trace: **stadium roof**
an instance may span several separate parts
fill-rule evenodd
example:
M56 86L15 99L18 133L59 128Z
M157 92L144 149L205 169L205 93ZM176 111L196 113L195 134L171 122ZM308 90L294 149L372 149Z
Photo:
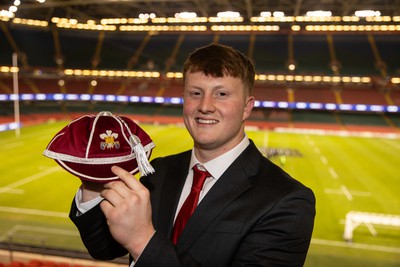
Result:
M300 16L305 15L307 11L322 10L327 11L331 11L333 16L351 16L358 10L369 10L380 11L383 16L400 16L400 0L215 0L211 1L207 0L155 0L151 1L143 0L47 0L43 3L40 3L36 0L20 0L20 4L16 13L16 17L50 21L52 17L57 17L72 18L80 20L98 20L104 18L133 18L137 17L142 13L155 13L157 17L173 17L176 12L194 12L200 17L211 17L216 16L218 12L225 11L232 11L239 12L247 23L251 17L259 16L261 12L266 11L272 12L277 11L284 12L285 16ZM14 0L0 0L0 10L7 10L13 4Z

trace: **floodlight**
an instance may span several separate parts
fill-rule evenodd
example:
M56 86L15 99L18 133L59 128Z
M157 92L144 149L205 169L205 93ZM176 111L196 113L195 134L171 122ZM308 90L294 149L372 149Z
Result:
M332 16L332 12L330 11L317 10L315 11L308 11L306 14L306 16L311 17L330 17Z
M355 12L355 16L360 17L370 17L379 16L381 15L380 11L366 10L359 10Z
M236 18L240 17L240 13L239 12L229 11L225 11L223 12L219 12L217 13L217 17L222 18Z

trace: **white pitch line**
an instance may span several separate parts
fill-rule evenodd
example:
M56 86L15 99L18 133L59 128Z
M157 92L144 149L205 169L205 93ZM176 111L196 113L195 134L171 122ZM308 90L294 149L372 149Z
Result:
M8 150L9 149L18 147L23 145L25 143L23 142L19 141L17 142L5 144L2 145L2 147L4 150Z
M389 140L385 139L385 141L387 144L388 142L391 147L395 147L396 149L400 149L400 145L394 141L393 140Z
M328 163L327 159L326 158L326 157L321 155L320 158L324 165L327 165Z
M43 227L33 226L21 225L17 225L16 228L17 229L13 232L20 231L40 232L48 234L52 234L71 235L78 236L80 235L76 232L78 231L62 229L54 228Z
M329 167L329 171L331 175L334 179L338 179L338 176L335 170L331 167Z
M350 193L351 191L352 195L357 196L363 196L368 197L372 195L372 194L371 192L361 191L355 191L351 190Z
M312 244L321 245L331 246L348 248L359 249L367 250L384 252L391 253L395 253L400 254L400 248L394 247L381 246L377 245L373 245L357 243L350 243L338 241L328 240L316 239L312 239L311 242Z
M24 225L16 225L13 227L0 237L0 242L3 242L9 238L16 234L20 231L29 232L35 232L43 234L54 234L58 235L75 236L79 236L78 232L77 231L62 229L51 228L45 227L30 226Z
M348 200L351 201L353 200L353 197L349 190L348 190L346 186L342 185L341 188L342 191Z
M359 191L349 190L350 194L354 196L366 197L370 197L372 194L371 192L363 191ZM333 189L327 188L328 189L324 189L324 192L328 194L339 194L343 195L344 194L342 190L337 189Z
M310 138L307 134L306 138L308 141L308 142L311 146L315 146L315 144L313 140L311 139Z
M0 187L0 192L2 193L17 194L24 194L25 190L19 189L10 188L6 187Z
M5 212L21 214L35 215L42 216L54 217L63 218L68 218L68 213L62 212L49 211L33 209L18 208L14 207L0 206L0 212Z
M47 175L59 170L59 168L57 165L56 167L48 168L48 169L30 176L15 182L4 187L0 188L0 194L6 192L7 192L20 186L33 181Z

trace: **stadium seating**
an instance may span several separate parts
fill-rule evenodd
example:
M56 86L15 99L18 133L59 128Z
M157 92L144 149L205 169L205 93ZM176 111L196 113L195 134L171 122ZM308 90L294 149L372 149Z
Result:
M336 103L336 100L333 92L332 89L324 87L318 87L316 88L299 88L295 90L294 91L294 101L299 102L305 102L324 103Z
M252 57L258 74L288 74L287 64L289 49L289 38L287 34L250 34L204 33L200 34L188 33L149 34L145 33L126 34L119 32L108 32L104 33L83 31L56 30L61 50L56 52L54 32L19 27L9 29L17 45L26 57L28 66L39 69L36 76L27 78L19 77L19 93L52 93L103 94L176 97L182 97L182 80L165 79L165 71L179 72L190 52L199 47L214 42L232 46ZM312 75L334 75L330 65L332 58L329 45L333 47L341 67L338 71L339 75L358 75L380 77L381 74L375 63L376 59L371 47L371 41L366 34L353 35L343 34L334 34L330 39L324 34L297 34L293 36L293 58L298 66L289 74ZM260 101L291 102L304 102L382 105L400 105L400 90L392 89L385 95L381 93L380 88L368 85L355 87L344 85L339 91L326 84L305 84L273 83L257 81L254 92L256 99ZM283 126L316 127L316 122L322 127L359 130L365 126L397 128L400 124L398 115L337 113L318 111L306 112L295 110L254 110L250 120L272 124L283 122ZM38 119L30 113L84 112L107 108L121 112L133 112L138 114L181 116L180 108L156 105L153 109L147 105L139 106L121 105L117 107L104 103L92 103L88 106L81 103L58 103L21 103L21 111L24 118L34 122ZM61 66L65 68L117 70L152 70L159 71L163 77L154 79L132 78L127 79L109 78L97 78L95 86L91 85L92 77L62 77L65 85L60 88L58 75L42 77L40 69L56 72L55 56L59 51L63 59ZM398 72L399 55L388 52L397 49L398 42L394 36L386 35L374 35L376 46L386 66L387 74L392 75ZM0 48L0 65L11 65L12 47L6 42ZM0 77L0 93L13 93L12 77ZM9 115L9 104L0 109L0 115ZM0 32L0 38L6 39L3 32Z
M301 74L319 73L332 74L330 67L330 60L328 45L326 40L326 36L322 35L297 35L293 37L294 47L294 57L297 64L297 72Z
M383 94L373 89L355 89L347 88L341 92L343 103L350 104L360 104L381 105L386 105L388 104L385 99Z
M63 67L68 68L89 69L94 66L100 69L126 69L135 53L139 53L137 59L131 67L144 68L149 59L155 63L155 67L161 71L165 70L167 60L172 56L174 49L178 48L172 67L172 71L180 70L186 57L197 47L214 42L230 45L247 54L254 41L254 51L252 55L258 73L287 73L288 47L288 34L255 35L253 40L248 34L213 34L207 33L201 34L187 33L183 35L176 33L149 35L145 33L126 34L119 32L108 32L102 35L98 32L84 31L58 30L57 34L61 52L57 51L54 42L55 38L52 31L43 31L39 29L19 27L9 29L11 34L20 50L25 55L29 66L54 68L57 66L55 62L57 52L60 52L63 59ZM339 70L341 75L380 75L372 49L367 34L336 34L331 38L336 57L341 66ZM323 34L317 35L303 35L299 34L293 36L293 56L297 65L296 74L315 74L332 75L333 73L330 67L332 56L329 51L327 36ZM374 38L378 51L386 65L388 74L392 75L397 73L398 69L399 55L390 51L396 51L398 45L397 36L375 34ZM0 49L0 65L11 65L11 57L13 50L9 43L5 42ZM0 31L0 39L6 40L4 33ZM93 61L98 51L97 62ZM183 36L182 43L177 42ZM139 49L142 44L144 49Z

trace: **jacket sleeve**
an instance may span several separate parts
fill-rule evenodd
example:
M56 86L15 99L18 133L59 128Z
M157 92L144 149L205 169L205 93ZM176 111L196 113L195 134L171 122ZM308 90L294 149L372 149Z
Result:
M69 216L78 229L82 240L89 253L94 259L103 260L111 260L126 255L127 251L118 243L112 237L107 224L106 218L100 208L99 204L85 213L78 216L78 210L74 201L73 201Z

